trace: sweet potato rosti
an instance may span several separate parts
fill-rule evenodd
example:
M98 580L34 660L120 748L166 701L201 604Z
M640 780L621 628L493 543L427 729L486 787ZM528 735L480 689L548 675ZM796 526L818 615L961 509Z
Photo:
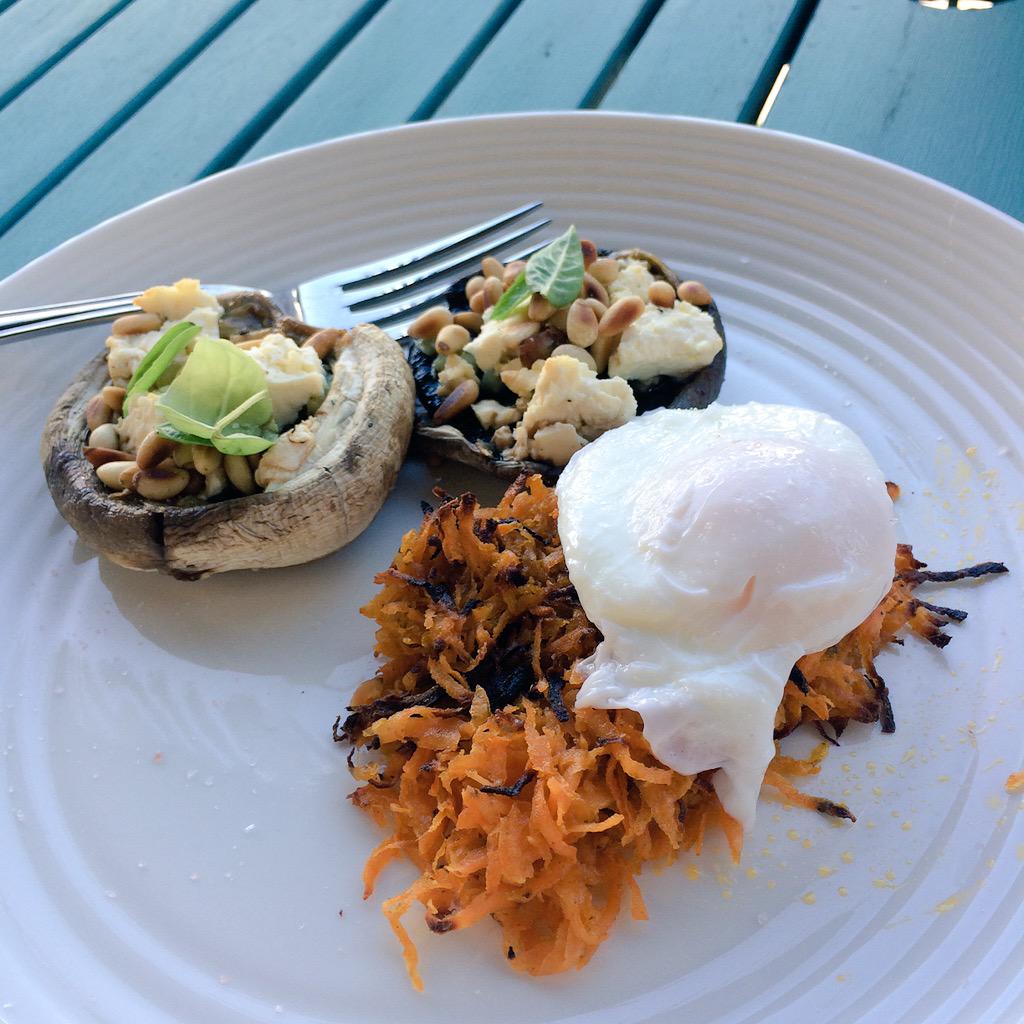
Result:
M448 497L405 537L391 567L377 576L382 591L362 611L378 623L376 653L383 661L377 674L357 689L347 719L335 722L335 739L353 744L349 767L360 785L350 799L390 833L369 858L363 875L368 898L382 869L394 858L409 857L422 874L407 890L385 901L382 908L401 943L412 983L421 989L416 950L400 920L416 901L424 905L427 925L435 934L465 928L490 915L501 925L503 953L516 969L540 976L583 966L607 936L625 900L636 920L647 916L637 878L646 863L665 864L689 849L699 854L709 829L722 830L735 860L740 856L743 829L720 808L712 771L683 777L653 758L636 712L574 709L576 662L591 654L602 638L585 614L569 579L558 538L556 493L535 476L517 480L495 508L480 508L472 495ZM776 716L777 740L807 721L834 743L849 721L877 723L888 733L896 728L888 692L873 659L907 630L942 648L951 639L943 628L966 614L915 598L917 586L1006 571L998 562L947 573L930 573L903 544L897 552L892 588L867 619L833 648L801 658L793 669ZM776 755L763 781L783 801L854 821L848 808L803 792L791 780L817 773L828 744L822 742L807 760Z

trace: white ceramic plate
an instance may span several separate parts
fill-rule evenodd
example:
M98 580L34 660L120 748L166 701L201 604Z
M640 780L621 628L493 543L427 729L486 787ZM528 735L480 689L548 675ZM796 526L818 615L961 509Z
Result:
M344 799L352 787L329 727L355 684L371 672L372 627L357 614L434 479L414 462L374 525L351 547L315 565L187 583L123 570L96 557L55 514L37 463L35 442L50 404L104 337L101 328L0 350L0 407L5 410L0 597L5 626L0 702L0 1016L10 1022L493 1021L896 1022L1020 1021L1024 1014L1024 822L1002 782L1021 762L1021 583L1024 560L1021 412L1024 408L1024 227L965 196L892 166L810 141L727 124L626 115L556 114L426 124L326 143L221 175L127 213L64 245L0 285L0 307L127 289L191 274L277 287L431 237L533 197L604 245L644 245L706 281L720 302L731 346L723 401L776 400L824 409L858 430L903 492L901 533L936 567L1001 557L1018 573L938 597L972 613L943 653L914 641L879 662L892 690L898 733L852 728L813 788L850 804L860 819L853 826L765 803L739 870L712 851L692 881L681 866L643 879L653 919L642 926L624 920L584 973L534 981L506 969L495 926L433 938L417 923L427 992L412 992L378 900L407 881L405 868L391 868L376 899L361 901L360 869L378 834ZM450 489L468 478L442 472Z

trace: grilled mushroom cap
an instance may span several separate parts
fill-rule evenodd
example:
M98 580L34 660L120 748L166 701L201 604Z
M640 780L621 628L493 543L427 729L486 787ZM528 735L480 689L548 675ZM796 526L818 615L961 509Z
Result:
M186 580L237 569L260 569L303 563L323 556L349 543L368 526L392 488L409 443L413 417L414 385L400 346L374 325L359 325L336 358L331 385L318 411L305 421L317 435L312 457L279 489L192 507L146 501L134 495L114 500L82 453L86 435L85 404L108 381L104 354L97 356L80 372L53 409L42 435L41 455L48 486L59 511L84 540L118 564L134 569L155 570ZM317 329L288 317L259 293L241 293L220 298L224 311L222 330L252 337L277 329L300 343Z
M417 399L414 443L417 449L463 463L504 479L514 480L521 472L539 473L550 482L560 473L560 468L549 463L503 459L490 443L488 433L479 426L472 411L466 411L449 424L435 425L431 417L437 402L431 401L438 385L431 358L421 353L414 344L406 342L406 353L416 381ZM644 412L663 407L687 409L704 409L717 398L723 384L727 357L725 332L717 305L712 301L709 305L700 307L712 317L724 346L710 364L686 378L659 377L649 382L630 382L638 403L638 412ZM681 280L660 258L644 250L634 248L609 253L612 258L629 258L646 262L655 278L668 281L676 289ZM466 309L463 280L448 291L448 301L453 311Z

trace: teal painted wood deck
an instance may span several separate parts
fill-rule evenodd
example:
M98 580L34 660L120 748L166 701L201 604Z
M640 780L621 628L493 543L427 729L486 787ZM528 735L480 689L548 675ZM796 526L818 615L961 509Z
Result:
M517 110L591 108L684 114L755 123L838 143L897 162L965 190L1019 218L1024 218L1024 0L1005 0L981 11L906 0L132 0L0 0L0 35L6 59L0 70L0 273L7 274L76 233L149 198L240 163L342 134L424 119ZM764 105L784 66L789 71L766 117Z

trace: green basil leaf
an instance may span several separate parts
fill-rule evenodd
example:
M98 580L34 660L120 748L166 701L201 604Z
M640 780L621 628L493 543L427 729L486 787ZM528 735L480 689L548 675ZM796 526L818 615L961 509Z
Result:
M211 440L200 436L183 431L167 423L163 423L158 425L155 429L158 434L177 443L197 445L212 446Z
M269 448L275 443L278 435L274 432L265 430L257 432L242 431L238 430L220 434L215 434L212 440L213 446L222 453L228 455L247 455L256 454Z
M542 295L557 308L567 307L578 297L585 271L580 241L575 227L571 226L564 234L529 257L525 271L525 280L531 292L536 292Z
M150 391L163 375L174 359L192 340L200 331L200 327L190 323L182 322L167 330L144 356L128 384L123 406L127 408L134 395Z
M228 423L240 416L239 429L245 432L272 424L272 404L266 389L266 379L260 364L225 339L204 337L199 338L184 366L157 402L157 409L165 421L179 430L198 437L212 439L221 423Z
M523 305L528 302L532 294L532 290L527 283L525 271L522 271L514 280L491 310L490 319L497 320L506 319L514 314Z

